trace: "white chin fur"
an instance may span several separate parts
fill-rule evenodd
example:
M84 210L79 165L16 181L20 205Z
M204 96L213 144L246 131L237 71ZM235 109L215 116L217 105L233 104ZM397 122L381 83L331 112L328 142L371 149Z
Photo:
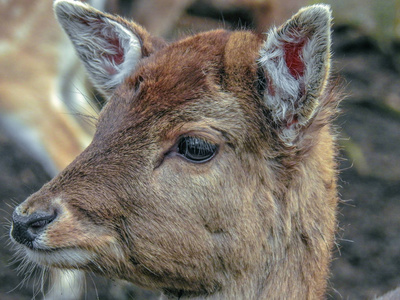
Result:
M94 260L95 254L86 250L80 249L63 249L52 251L37 251L26 248L26 254L29 260L40 265L55 267L61 266L74 268L83 266Z

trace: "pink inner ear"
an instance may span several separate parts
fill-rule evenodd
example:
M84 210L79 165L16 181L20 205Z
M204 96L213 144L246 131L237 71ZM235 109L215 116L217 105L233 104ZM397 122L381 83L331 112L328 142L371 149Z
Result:
M305 67L301 54L306 40L302 40L296 43L285 43L284 46L284 58L289 70L290 74L297 79L303 76L304 75Z
M106 39L108 43L110 48L114 50L115 54L103 54L103 57L107 60L111 62L113 64L105 65L104 67L107 72L111 75L117 74L118 70L113 67L114 64L118 66L119 65L123 63L124 59L124 50L121 45L120 41L117 37L113 38L111 37L107 37Z
M114 65L118 66L124 62L125 54L121 42L119 38L115 33L111 32L104 34L102 30L106 24L102 19L95 20L90 23L83 19L81 19L81 22L86 24L89 28L94 28L93 34L98 36L98 38L103 40L106 42L105 44L108 49L116 54L109 54L105 52L100 54L104 58L105 62L103 68L111 75L115 75L118 71L114 66Z
M124 49L123 49L119 39L116 37L114 38L107 38L107 42L108 42L110 46L116 53L117 54L109 55L105 55L105 56L108 60L113 61L116 65L120 65L124 60Z

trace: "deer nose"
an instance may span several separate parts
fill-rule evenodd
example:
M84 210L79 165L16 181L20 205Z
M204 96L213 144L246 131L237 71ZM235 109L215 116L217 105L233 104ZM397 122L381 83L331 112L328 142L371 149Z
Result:
M12 217L13 223L11 234L15 241L29 247L29 248L33 248L33 242L48 225L55 219L57 215L55 211L51 213L39 211L33 213L29 215L20 215L15 210Z

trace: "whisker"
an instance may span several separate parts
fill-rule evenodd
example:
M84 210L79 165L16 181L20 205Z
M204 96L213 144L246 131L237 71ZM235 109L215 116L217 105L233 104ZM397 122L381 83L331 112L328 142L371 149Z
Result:
M99 110L102 106L98 100L92 92L92 97L89 97L78 88L75 86L76 91L84 98L86 102L89 106L91 108L92 112L98 115L99 111ZM73 110L76 111L84 110L91 115L93 114L88 110L82 105L81 105L78 110L76 107L73 107ZM93 106L93 103L92 99L97 101L98 107ZM79 103L73 103L77 105ZM71 102L70 105L71 107Z
M85 90L89 93L90 91L90 95L91 97L88 96L84 93L77 87L74 84L75 89L81 94L94 111L97 111L103 107L105 101L100 101L97 97L96 93L94 92L96 91L94 88L90 90ZM90 100L94 100L97 105L97 107L93 107L93 101Z
M88 273L88 275L90 278L93 284L95 293L96 295L96 299L98 300L100 299L99 296L98 290L92 273Z

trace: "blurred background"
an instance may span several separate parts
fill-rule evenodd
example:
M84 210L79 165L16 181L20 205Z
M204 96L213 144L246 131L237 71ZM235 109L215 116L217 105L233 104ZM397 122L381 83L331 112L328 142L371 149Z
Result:
M340 134L340 194L342 201L339 207L339 227L327 299L371 299L400 285L400 0L331 0L322 2L331 4L334 16L333 39L334 75L343 78L347 97L341 106L343 112L336 121ZM36 294L36 299L42 299L39 276L24 281L24 276L17 274L18 262L13 261L13 250L9 243L8 232L13 207L39 188L75 157L90 141L94 127L94 119L105 101L90 85L70 45L54 20L51 0L0 0L0 209L2 245L0 249L0 299L31 299ZM300 0L93 0L88 2L102 10L123 15L142 24L152 33L172 40L195 32L218 28L237 29L245 28L265 33L271 25L278 25L288 18L302 6L320 2ZM83 299L154 299L158 296L125 283L115 282L92 275L86 279ZM64 294L65 298L50 296L45 299L72 299Z

